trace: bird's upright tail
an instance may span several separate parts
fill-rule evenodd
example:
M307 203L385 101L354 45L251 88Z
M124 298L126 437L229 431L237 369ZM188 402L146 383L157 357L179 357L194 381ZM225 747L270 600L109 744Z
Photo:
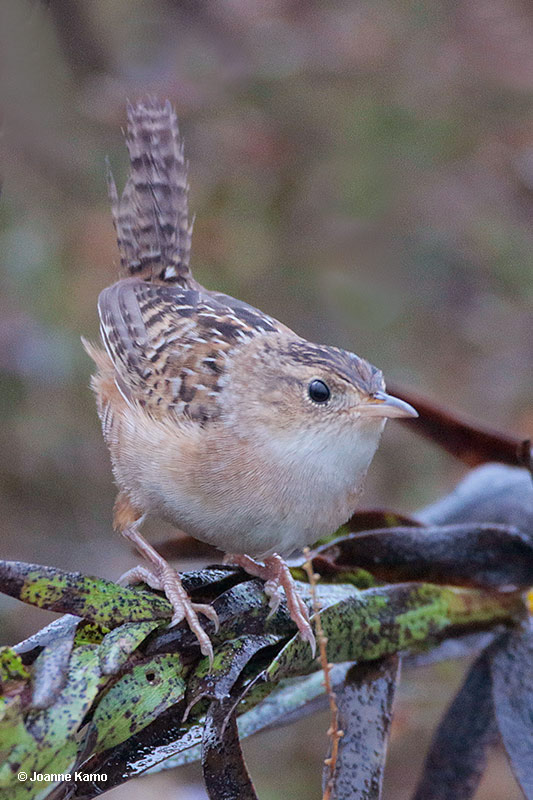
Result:
M108 175L109 190L123 273L148 281L191 286L192 280L189 263L192 227L188 217L188 194L187 167L179 134L177 117L168 100L165 104L149 99L134 105L128 104L126 141L130 159L130 173L120 200L110 171Z

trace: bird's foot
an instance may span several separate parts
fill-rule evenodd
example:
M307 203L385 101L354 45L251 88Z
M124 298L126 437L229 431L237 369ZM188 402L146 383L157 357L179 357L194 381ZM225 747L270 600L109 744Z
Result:
M213 621L216 631L220 624L215 609L209 604L193 603L184 588L177 572L161 558L161 562L154 566L153 571L142 566L138 566L130 570L122 576L119 581L122 585L143 582L155 590L164 592L173 609L173 614L170 625L175 625L185 619L189 627L198 640L202 654L208 657L211 665L213 661L213 649L209 637L203 628L198 618L198 614L202 614Z
M308 609L300 595L288 566L280 556L275 554L265 559L263 564L248 556L242 554L226 555L225 562L240 566L249 574L265 580L265 592L269 597L269 603L272 615L277 609L282 597L282 589L284 589L291 618L296 624L303 640L309 642L314 657L316 650L316 642L311 623Z

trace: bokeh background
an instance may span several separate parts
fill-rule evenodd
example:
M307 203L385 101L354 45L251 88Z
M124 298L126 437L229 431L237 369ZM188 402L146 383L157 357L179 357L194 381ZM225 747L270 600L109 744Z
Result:
M105 187L105 156L122 184L128 163L121 133L127 100L151 93L170 98L177 108L190 162L191 208L196 213L192 265L200 281L256 304L310 338L352 349L380 366L387 376L491 425L523 435L532 433L533 159L533 6L517 0L254 0L49 0L0 4L3 61L0 84L4 129L4 184L0 207L0 487L1 555L115 578L137 560L111 532L112 478L88 384L91 366L80 344L80 335L97 338L97 293L118 276L118 256ZM369 477L363 505L410 512L452 489L464 467L397 425L389 425ZM404 673L394 726L385 797L407 800L435 723L460 681L465 664L449 663ZM245 742L245 755L263 800L318 798L328 719L319 716ZM139 780L110 794L114 798L204 799L198 766ZM10 643L43 626L50 616L0 597L1 640ZM496 751L478 794L484 800L520 798L502 753Z

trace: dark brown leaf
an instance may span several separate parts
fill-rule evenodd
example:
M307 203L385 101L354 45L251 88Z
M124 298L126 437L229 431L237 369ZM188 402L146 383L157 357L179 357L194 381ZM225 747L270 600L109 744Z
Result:
M498 461L509 465L526 467L531 470L533 465L530 439L526 440L490 429L432 401L402 386L393 386L389 384L387 389L415 407L419 414L419 419L402 420L403 424L410 426L412 430L435 442L449 453L471 467L492 461Z
M402 527L351 534L318 549L314 566L317 571L323 573L324 569L320 559L325 559L340 573L357 567L366 569L379 578L389 582L421 581L492 589L527 588L533 584L533 539L515 528L502 525L466 524L412 528Z
M247 635L227 641L217 648L215 659L211 666L207 657L202 659L189 678L186 698L187 708L185 717L195 704L204 698L222 700L228 696L244 668L253 657L260 651L282 641L280 636L261 636Z
M345 734L339 741L339 751L333 779L334 783L331 800L379 800L381 796L384 769L392 715L392 708L400 667L400 658L396 655L377 662L354 666L349 670L337 698L339 726ZM324 786L330 777L327 765L324 770Z
M204 779L210 800L257 800L257 796L245 764L239 740L235 713L228 714L234 703L233 698L220 702L216 700L211 703L206 718L203 737L202 760Z
M214 645L219 641L224 641L231 637L231 631L235 638L244 632L248 635L261 635L265 634L292 635L296 627L288 615L286 604L283 599L275 614L271 613L263 582L256 579L249 579L225 591L214 600L212 604L217 613L220 626L220 636L215 632L213 623L209 620L203 623L203 627L209 635ZM151 655L160 652L167 652L192 647L197 649L198 645L195 635L186 624L186 622L172 627L158 635L147 647L147 653ZM236 575L241 579L245 574L239 570Z
M135 776L142 774L158 763L201 742L201 729L199 725L191 726L183 725L182 720L185 704L180 703L174 707L166 710L156 720L121 744L92 756L82 764L76 764L78 770L86 774L106 773L106 790L110 790ZM79 800L89 800L101 793L101 788L87 782L81 781L75 786L75 793L71 796ZM53 796L53 800L65 800L69 786L65 785L63 792Z
M425 762L422 775L412 800L468 800L473 797L485 768L488 748L497 741L498 735L491 694L490 662L493 655L506 639L506 634L479 656L470 669L462 687L451 704L436 732Z
M525 795L529 800L533 799L533 629L529 620L527 625L509 635L505 648L501 648L493 658L492 665L493 700L498 727L514 773Z

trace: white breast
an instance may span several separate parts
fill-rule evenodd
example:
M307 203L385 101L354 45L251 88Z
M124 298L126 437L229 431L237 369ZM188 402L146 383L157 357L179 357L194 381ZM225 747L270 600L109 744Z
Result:
M135 440L135 448L124 447L114 467L120 483L129 487L133 499L149 514L166 518L182 530L227 552L244 553L258 557L274 552L285 554L300 548L333 531L348 519L353 512L362 483L377 446L384 423L383 419L373 419L330 433L326 430L295 433L255 441L253 448L242 448L235 437L224 438L209 459L202 449L203 436L193 433L176 437L157 421L139 427L131 414L123 430L125 440Z
M271 464L277 464L277 469L271 477L273 496L270 512L265 514L263 526L265 549L283 554L313 543L317 539L334 531L350 517L354 510L369 466L376 451L385 420L374 419L340 432L334 436L326 431L309 435L302 433L282 439L277 438L264 444L263 452Z

